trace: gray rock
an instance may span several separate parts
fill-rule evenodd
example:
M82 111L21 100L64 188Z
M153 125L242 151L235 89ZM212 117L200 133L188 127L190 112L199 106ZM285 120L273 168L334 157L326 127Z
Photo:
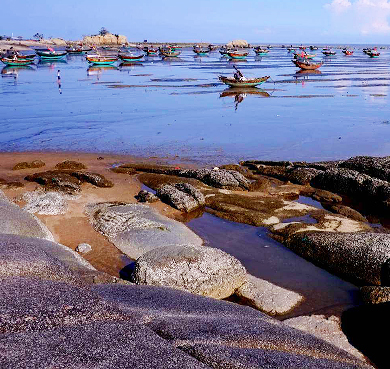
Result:
M133 277L135 283L141 284L170 287L205 296L221 299L231 296L246 280L246 271L242 264L234 257L218 249L202 246L167 246L150 251L144 254L136 261Z
M280 315L285 314L303 302L303 296L297 293L275 285L269 282L247 274L246 279L248 280L235 291L235 295L242 301L249 305L270 315Z
M83 273L96 270L91 265L76 253L65 246L49 241L36 238L24 237L13 235L0 235L0 280L9 277L26 276L52 280L63 281L71 283L79 283L80 277Z
M160 337L151 330L136 323L123 321L111 322L102 322L98 321L80 326L69 326L37 332L24 332L13 334L0 335L0 345L2 349L0 364L3 368L11 369L24 368L32 369L37 368L98 369L132 368L137 369L154 369L158 368L171 369L205 369L210 367L171 345L168 341Z
M75 177L71 175L71 173L66 171L56 170L52 170L33 174L25 177L25 180L32 182L36 182L41 185L43 185L46 191L58 191L63 192L69 194L73 194L77 193L81 191L81 181Z
M379 304L383 303L390 302L390 287L374 286L363 286L360 290L363 301L367 304Z
M320 266L329 271L343 276L353 281L358 280L366 284L382 285L388 285L390 281L390 234L366 233L346 233L318 232L297 233L287 241L287 246L295 252L309 260L313 261Z
M164 202L165 202L179 210L187 212L190 212L200 207L205 205L205 198L203 194L193 186L187 183L174 183L176 184L169 185L169 184L161 186L156 192L157 196Z
M62 193L58 192L48 192L34 191L32 192L27 192L23 194L23 199L27 202L23 209L30 213L34 213L46 215L52 215L65 214L68 209L68 205L66 197Z
M85 172L72 172L71 175L76 178L80 180L82 182L87 182L97 187L108 188L113 187L114 185L111 181L107 180L103 175L97 173Z
M81 253L87 253L91 251L92 251L92 249L91 245L90 245L86 243L82 243L80 244L76 247L75 251Z
M341 329L341 325L340 318L334 316L326 317L323 315L314 315L310 316L302 316L285 320L284 323L290 327L295 328L313 335L328 342L333 345L342 349L361 360L365 361L364 355L353 346L349 342L347 337Z
M7 200L3 193L0 190L0 234L11 234L23 236L35 237L54 241L54 238L51 233L43 223L37 218L28 212L23 210L16 205Z
M248 368L344 368L373 368L344 351L322 340L292 328L254 309L227 302L189 294L184 292L167 288L148 286L125 286L109 285L93 287L93 291L125 312L133 314L141 314L138 319L142 319L148 327L172 344L172 346L179 348L209 367L241 369Z
M103 203L89 205L86 210L95 229L107 237L118 248L132 259L136 259L146 252L160 247L176 245L201 245L204 241L183 224L161 215L155 210L148 206L139 204L123 204Z
M136 198L138 202L142 202L153 203L158 201L159 200L158 197L151 192L145 190L141 190L135 197Z
M375 177L386 181L390 181L390 157L374 157L362 156L358 156L349 159L340 164L340 167L351 169L368 175L372 177Z
M300 184L305 185L310 183L316 176L322 172L322 171L319 170L314 168L295 168L288 173L288 178L291 182Z

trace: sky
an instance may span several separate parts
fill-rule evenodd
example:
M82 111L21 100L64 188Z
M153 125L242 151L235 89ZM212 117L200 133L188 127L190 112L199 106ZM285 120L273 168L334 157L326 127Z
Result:
M117 0L113 1L101 0L33 0L13 0L12 2L4 1L1 8L0 35L11 35L31 38L37 31L46 37L58 37L74 40L81 39L84 35L97 34L103 26L112 33L126 35L129 41L142 41L146 39L152 42L198 42L225 43L235 39L244 39L251 43L274 43L363 44L367 43L390 44L390 0L163 0Z

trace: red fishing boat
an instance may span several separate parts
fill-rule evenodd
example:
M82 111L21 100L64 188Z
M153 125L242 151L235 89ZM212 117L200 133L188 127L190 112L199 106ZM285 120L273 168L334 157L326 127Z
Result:
M298 67L303 70L315 70L321 67L323 64L322 62L318 63L312 63L314 62L296 60L292 60L293 63Z

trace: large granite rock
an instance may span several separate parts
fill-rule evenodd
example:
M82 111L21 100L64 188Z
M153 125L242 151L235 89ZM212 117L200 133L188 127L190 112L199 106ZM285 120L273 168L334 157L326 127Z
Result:
M37 218L28 212L23 210L16 205L7 200L3 193L0 190L0 234L11 234L15 235L35 237L54 241L54 238L45 225Z
M179 210L187 212L190 212L196 209L205 205L205 198L203 194L193 186L187 183L176 183L171 185L167 184L162 186L156 191L156 195L164 202L165 202Z
M114 245L131 258L136 259L146 252L160 247L177 245L176 246L193 244L194 246L202 244L202 239L181 223L165 217L149 206L138 204L124 204L103 203L89 205L86 210L95 229L107 237Z
M136 262L133 277L135 283L140 284L163 286L174 288L205 296L221 299L231 296L246 280L246 271L242 264L234 257L218 249L202 246L167 246L152 250L142 255Z
M313 336L289 327L274 319L253 309L235 304L190 294L180 291L167 288L148 286L111 286L94 286L93 291L125 312L140 314L138 318L143 320L148 328L167 340L170 344L195 358L200 362L213 368L230 368L234 369L253 368L371 368L371 366L335 346Z
M347 337L342 330L340 318L334 316L326 317L323 315L313 315L309 316L302 316L285 320L284 323L289 326L311 334L314 336L324 340L348 352L363 361L365 360L364 355L353 346L349 342Z
M288 247L298 254L314 262L327 270L347 278L353 281L360 281L366 284L381 285L390 285L390 234L366 233L343 233L321 232L308 232L296 234L286 241Z
M116 35L109 33L108 33L104 35L86 36L82 39L84 44L95 45L120 45L127 44L127 40L126 36L120 35Z
M46 215L53 215L64 214L68 211L68 206L67 197L63 193L59 192L52 192L34 191L32 192L27 192L23 194L23 199L27 202L23 209L30 213L34 213Z
M390 181L390 157L377 157L361 156L357 156L344 161L338 166L346 168L360 172L368 175L372 177L378 178L386 181Z
M37 277L44 279L76 283L85 272L96 271L89 263L75 252L67 247L57 243L41 239L14 235L0 235L0 279L21 276Z
M300 294L275 285L265 280L247 274L245 283L240 286L235 292L235 295L243 302L270 315L283 315L290 311L300 304L305 298Z

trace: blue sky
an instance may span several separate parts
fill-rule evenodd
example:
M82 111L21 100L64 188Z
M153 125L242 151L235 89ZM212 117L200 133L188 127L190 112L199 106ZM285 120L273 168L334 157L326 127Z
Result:
M0 34L31 37L37 32L43 33L45 37L62 37L68 39L81 39L83 35L96 34L103 26L113 33L126 35L129 41L141 41L145 39L152 41L181 41L186 42L199 41L224 43L234 39L244 39L250 42L279 43L370 43L384 44L390 43L390 0L251 0L136 0L117 0L112 2L105 0L50 0L12 0L1 5L2 20L0 24Z

